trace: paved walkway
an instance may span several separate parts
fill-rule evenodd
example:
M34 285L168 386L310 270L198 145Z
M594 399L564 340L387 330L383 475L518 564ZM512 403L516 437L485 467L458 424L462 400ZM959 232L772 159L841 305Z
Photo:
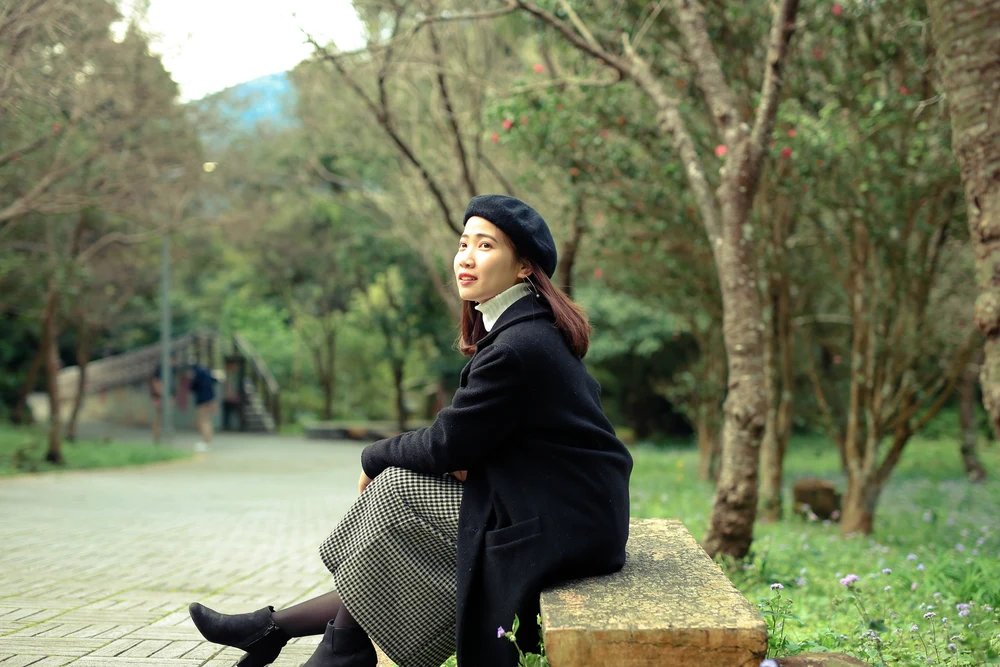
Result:
M187 616L186 606L195 599L223 612L251 611L269 603L277 608L331 589L331 578L319 559L317 547L354 500L360 468L360 444L262 436L222 434L211 451L195 460L122 470L59 473L0 480L0 667L160 667L177 666L230 667L243 652L204 642ZM284 650L275 667L294 667L306 661L319 637L297 639ZM193 440L193 436L180 434L177 441Z

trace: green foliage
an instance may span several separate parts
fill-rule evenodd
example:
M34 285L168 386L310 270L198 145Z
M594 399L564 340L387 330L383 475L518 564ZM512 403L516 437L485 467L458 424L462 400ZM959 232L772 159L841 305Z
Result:
M950 664L983 664L1000 660L994 638L1000 635L1000 564L996 559L1000 538L994 518L1000 509L1000 482L994 477L979 486L966 483L955 437L941 440L916 439L903 455L898 471L887 485L876 521L876 534L869 538L841 538L837 523L804 521L797 518L756 526L753 552L745 561L725 563L727 574L748 599L761 601L772 631L770 649L775 656L810 651L845 651L877 665L923 663L927 657ZM686 447L655 448L646 446L633 449L635 464L631 483L632 516L680 518L697 538L706 531L712 500L711 484L695 480L696 452ZM786 485L807 474L830 479L843 486L836 449L826 440L793 437L786 460ZM1000 451L994 446L981 451L982 458L990 472L1000 470ZM852 572L861 578L848 589L839 580ZM960 616L964 604L970 604L968 616ZM783 591L770 590L774 583L783 584Z
M191 452L149 445L119 442L84 440L64 445L63 452L66 461L66 465L56 466L44 460L47 449L47 436L43 429L35 427L17 427L0 423L0 477L55 470L105 468L139 465L191 457Z
M520 627L520 622L518 617L515 613L511 629L505 632L503 628L498 628L498 638L502 636L514 645L518 653L518 667L548 667L549 663L545 655L544 643L540 642L539 653L530 652L526 653L521 649L517 642L516 635ZM539 635L541 635L541 620L540 615L535 618L539 628Z

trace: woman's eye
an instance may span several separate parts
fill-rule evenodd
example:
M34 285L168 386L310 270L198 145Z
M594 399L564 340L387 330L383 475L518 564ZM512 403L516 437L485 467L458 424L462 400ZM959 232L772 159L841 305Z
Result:
M466 246L467 245L463 242L460 242L459 247L460 250L465 248Z
M481 244L481 247L491 248L492 247L490 243L486 242Z

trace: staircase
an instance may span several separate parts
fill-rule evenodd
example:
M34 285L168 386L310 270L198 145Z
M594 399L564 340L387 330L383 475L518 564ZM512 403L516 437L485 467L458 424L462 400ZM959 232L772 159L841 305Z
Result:
M275 420L268 410L264 401L258 393L254 383L249 377L244 377L243 388L245 400L242 410L243 430L264 433L271 433L277 431Z
M222 338L215 331L198 331L174 338L171 342L171 353L181 366L197 362L224 379L217 387L217 399L225 410L231 411L239 419L229 427L235 430L268 433L275 432L280 424L280 389L263 360L243 337L234 332L228 351L223 349ZM86 367L85 380L82 390L86 397L125 387L131 387L130 391L148 395L149 381L161 360L161 345L155 344L140 349L90 362ZM60 370L58 377L60 404L73 403L80 388L80 369L76 365Z

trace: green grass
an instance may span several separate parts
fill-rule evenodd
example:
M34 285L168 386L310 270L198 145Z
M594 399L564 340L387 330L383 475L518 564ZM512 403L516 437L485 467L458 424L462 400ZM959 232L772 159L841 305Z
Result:
M60 467L44 461L47 448L47 435L44 429L36 427L18 427L0 423L0 477L4 477L34 472L81 469L104 468L138 465L189 457L191 452L146 444L119 442L90 441L64 442L62 449L66 463Z
M775 616L765 615L773 625L784 619L784 643L780 630L772 633L772 656L811 650L830 650L847 652L876 665L944 664L953 665L1000 664L997 656L1000 628L996 611L1000 606L1000 447L981 447L980 454L993 478L976 486L965 481L956 440L913 440L879 500L873 536L843 539L836 523L808 522L794 517L775 524L757 524L752 554L746 561L724 564L728 576L750 601L762 604L767 612L791 601L791 607ZM713 493L711 485L696 479L697 452L691 447L655 447L646 445L633 448L635 463L631 484L632 516L680 518L698 540L705 536ZM800 477L816 476L835 481L843 492L845 485L834 446L819 438L796 438L791 442L785 465L786 490ZM839 582L846 574L855 574L861 579L848 588ZM960 618L957 604L971 604L968 615ZM785 498L786 508L791 506L790 490ZM774 582L785 588L772 591Z

